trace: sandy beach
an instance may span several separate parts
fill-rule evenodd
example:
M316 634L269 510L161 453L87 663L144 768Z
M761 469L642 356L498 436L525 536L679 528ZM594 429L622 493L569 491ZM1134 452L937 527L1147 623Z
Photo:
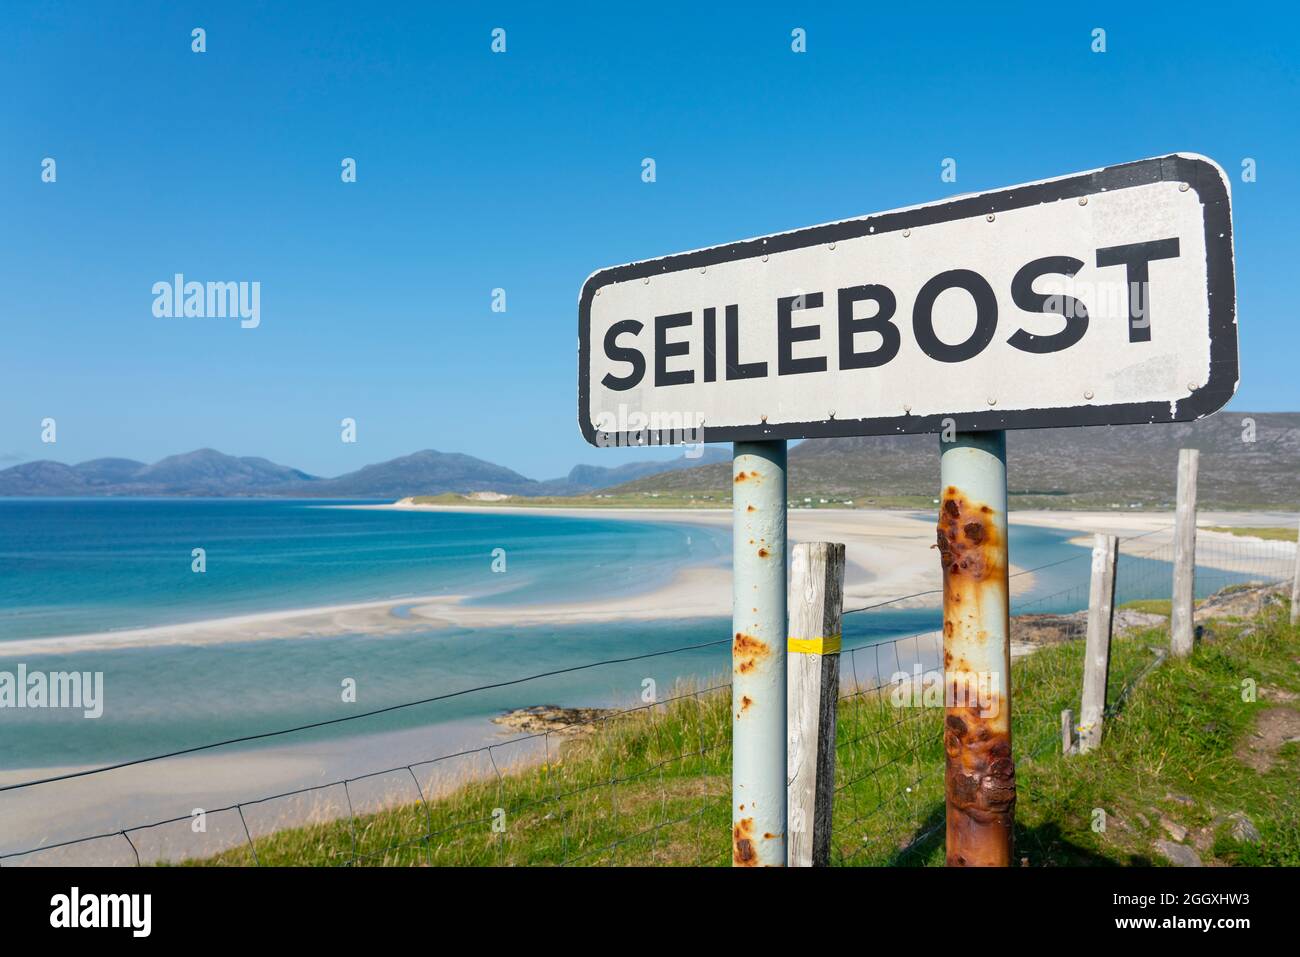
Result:
M419 629L446 627L480 628L716 617L730 615L730 569L711 565L682 567L669 584L649 592L608 596L594 580L587 596L564 602L518 605L467 604L463 595L431 595L259 613L164 626L5 642L5 657L173 645L199 645L291 638L365 634L379 637ZM847 545L845 608L854 608L916 595L932 603L942 582L933 544L934 517L923 512L792 509L789 513L789 541L841 541ZM1078 533L1073 542L1087 547L1096 531L1133 539L1131 550L1158 556L1172 542L1173 514L1166 512L1104 512L1031 510L1012 513L1012 525L1032 525ZM684 525L726 527L732 522L730 509L612 509L390 504L326 507L515 514L593 518L605 521L667 522ZM1198 532L1198 564L1238 572L1263 559L1284 562L1295 553L1295 543L1245 539L1203 528ZM1278 512L1201 513L1198 525L1274 526L1293 523L1293 514ZM1033 585L1034 575L1017 565L1012 555L1012 595L1023 593Z
M493 771L529 765L545 756L546 740L540 736L504 732L485 718L444 722L420 728L226 752L208 752L0 794L6 823L0 853L10 853L105 833L107 838L4 860L3 865L132 865L137 851L144 862L208 855L248 842L237 811L223 810L240 801L250 833L257 838L282 828L348 816L348 801L357 815L400 803L434 798ZM0 770L0 786L83 770L80 766ZM131 832L129 843L119 831L174 818L182 820ZM205 831L192 828L192 814L197 808L206 811ZM347 793L336 781L350 779Z

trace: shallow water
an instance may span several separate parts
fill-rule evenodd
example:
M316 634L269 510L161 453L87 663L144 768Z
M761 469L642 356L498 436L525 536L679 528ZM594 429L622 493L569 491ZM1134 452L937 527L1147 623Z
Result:
M95 500L0 502L0 634L6 638L138 626L265 610L432 593L467 594L482 602L562 601L656 588L668 583L683 565L726 562L730 552L729 529L541 515L368 511L317 508L319 503ZM651 681L661 700L682 677L705 681L729 670L729 621L720 618L490 629L435 629L377 638L355 635L199 646L142 647L23 658L28 670L104 672L104 715L89 721L73 710L5 710L0 769L98 764L350 715L417 699L450 698L246 746L285 745L482 718L509 708L548 703L567 705L636 704ZM1086 606L1090 550L1068 543L1072 533L1012 525L1011 559L1019 569L1043 566L1012 611L1069 612ZM930 594L903 607L885 606L845 617L845 647L877 646L844 662L865 683L927 655L920 643L890 640L939 629L938 596ZM1170 566L1157 558L1123 558L1119 599L1168 595ZM208 549L208 572L190 572L190 549L196 541ZM491 572L491 551L506 548L508 573ZM0 643L0 671L17 667ZM355 682L356 702L342 701L347 681ZM560 672L517 684L518 678Z

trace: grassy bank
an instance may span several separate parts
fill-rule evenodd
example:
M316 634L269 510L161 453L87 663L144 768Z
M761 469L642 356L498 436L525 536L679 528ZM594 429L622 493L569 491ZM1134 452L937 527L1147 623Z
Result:
M1265 540L1295 542L1300 531L1295 526L1279 527L1233 526L1207 526L1208 530L1218 532L1230 534L1237 537L1247 537Z
M1286 742L1300 723L1300 631L1287 625L1282 606L1275 605L1250 622L1213 621L1190 659L1152 667L1155 647L1168 646L1161 630L1120 637L1113 644L1107 735L1100 750L1088 756L1060 756L1059 713L1078 706L1083 647L1081 641L1047 646L1013 665L1013 737L1018 763L1017 855L1032 865L1162 863L1166 853L1195 853L1204 863L1300 864L1300 809L1291 800L1298 767L1297 744ZM332 865L353 862L390 865L659 864L729 864L729 691L680 689L668 703L602 720L590 735L551 735L548 763L472 781L441 797L356 817L279 831L256 840L257 858L262 865ZM863 865L943 863L942 710L896 706L887 694L863 691L840 700L834 840L835 864ZM197 863L252 864L247 846ZM872 660L873 648L842 658L845 673Z

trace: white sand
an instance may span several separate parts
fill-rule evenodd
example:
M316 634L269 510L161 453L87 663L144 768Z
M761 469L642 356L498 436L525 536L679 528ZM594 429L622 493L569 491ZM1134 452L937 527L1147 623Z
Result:
M500 627L729 616L731 605L729 568L715 566L687 566L667 585L645 594L605 596L593 580L590 595L572 601L526 605L466 605L464 596L432 595L260 613L166 626L4 642L5 657L146 646L193 645L352 634L382 636L437 627ZM847 545L845 609L925 593L917 601L934 602L942 581L934 548L934 515L923 512L793 509L789 513L790 542L831 540ZM1079 532L1076 543L1090 546L1092 532L1144 537L1125 546L1126 551L1167 558L1174 517L1170 512L1057 512L1040 510L1013 512L1012 522ZM580 517L612 521L669 522L688 525L730 526L730 509L614 509L421 505L336 506L340 507ZM1282 565L1295 554L1295 543L1240 538L1203 529L1198 533L1198 563L1228 571L1249 571L1261 563ZM1291 524L1293 513L1202 513L1199 524L1253 526ZM1012 580L1013 595L1031 588L1035 576L1021 573Z
M1201 512L1197 515L1196 560L1198 567L1254 576L1262 580L1282 579L1289 575L1294 566L1297 544L1292 542L1267 540L1210 530L1209 526L1232 527L1295 527L1296 513L1279 512ZM1121 554L1172 561L1174 533L1174 514L1170 512L1108 511L1065 512L1040 510L1013 512L1013 522L1082 533L1070 539L1071 543L1091 547L1094 532L1121 536Z

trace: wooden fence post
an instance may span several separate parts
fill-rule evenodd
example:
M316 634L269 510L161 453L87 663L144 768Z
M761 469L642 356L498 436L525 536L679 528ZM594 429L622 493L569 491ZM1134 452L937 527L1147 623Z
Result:
M1300 532L1298 530L1297 549L1290 608L1290 624L1294 626L1300 623Z
M1079 753L1086 753L1097 747L1101 740L1107 693L1109 659L1113 622L1115 585L1118 554L1118 537L1110 535L1095 534L1092 554L1091 581L1080 720Z
M829 865L835 770L836 714L839 686L843 581L845 568L845 545L837 543L800 543L793 548L788 602L789 614L787 706L787 736L788 866L825 866Z
M1175 527L1174 571L1170 626L1171 654L1175 657L1185 657L1191 653L1194 634L1194 598L1197 477L1199 451L1194 449L1182 449L1179 454Z
M1070 709L1064 709L1061 713L1061 722L1062 754L1068 756L1074 752L1073 729L1074 725L1073 716L1073 711Z

